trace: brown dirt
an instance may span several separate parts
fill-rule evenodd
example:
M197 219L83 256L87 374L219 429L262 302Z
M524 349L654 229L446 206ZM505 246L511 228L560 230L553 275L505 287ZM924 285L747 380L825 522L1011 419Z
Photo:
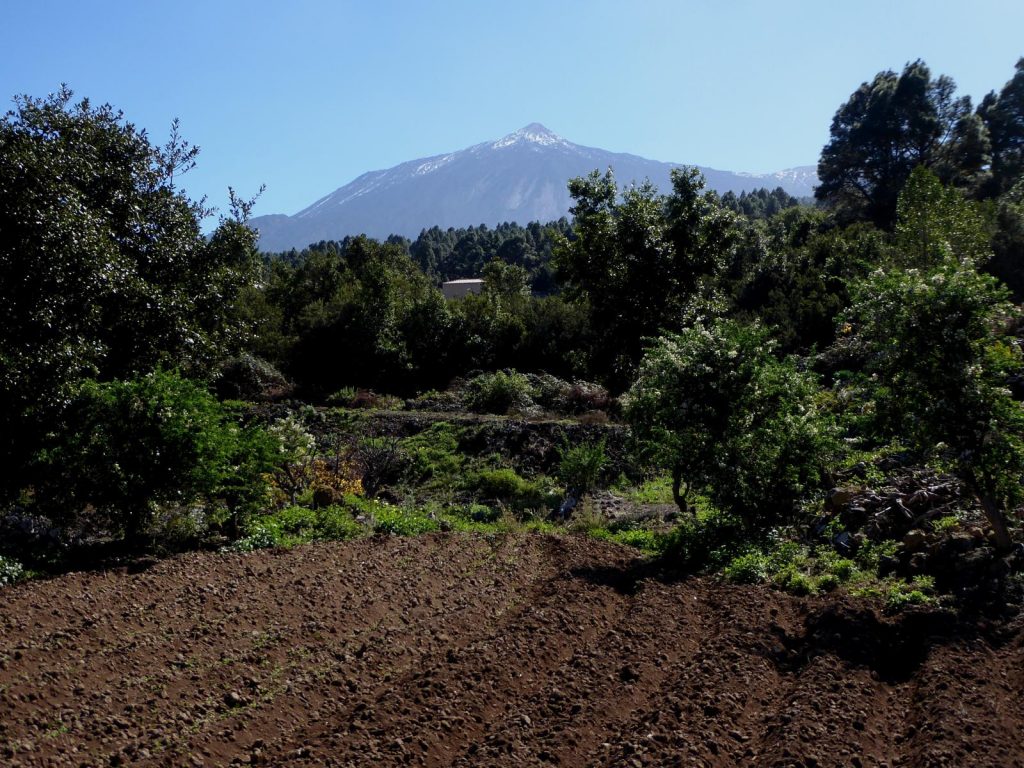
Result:
M1013 631L998 635L942 614L915 614L888 620L851 599L798 599L760 588L725 586L700 578L675 582L653 576L616 546L575 537L437 535L309 546L287 552L235 555L191 554L158 563L143 572L77 573L0 591L0 762L6 766L206 765L461 766L549 765L574 766L763 765L1024 766L1023 643Z

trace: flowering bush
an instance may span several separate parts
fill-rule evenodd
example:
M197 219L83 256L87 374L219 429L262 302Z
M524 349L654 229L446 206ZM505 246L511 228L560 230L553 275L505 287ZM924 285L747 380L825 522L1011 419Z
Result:
M750 523L772 522L788 513L799 496L817 484L836 444L829 420L816 408L817 385L812 375L798 370L793 360L776 358L766 330L730 320L717 320L660 338L646 351L637 379L626 398L626 413L642 452L673 474L673 496L681 509L686 510L689 489L705 491L716 504Z

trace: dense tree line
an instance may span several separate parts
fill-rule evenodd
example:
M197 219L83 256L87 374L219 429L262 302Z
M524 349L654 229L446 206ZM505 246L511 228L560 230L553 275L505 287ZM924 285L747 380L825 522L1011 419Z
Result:
M399 236L391 236L384 242L402 248L425 275L436 284L449 280L479 277L487 263L495 259L526 270L531 291L537 295L548 295L557 291L551 267L553 248L560 238L572 232L569 222L563 218L546 224L531 222L525 226L506 222L492 228L485 225L443 229L436 226L423 230L413 242ZM296 266L315 254L328 251L342 252L354 238L349 237L337 242L325 241L311 245L305 249L267 255L268 260L281 261Z

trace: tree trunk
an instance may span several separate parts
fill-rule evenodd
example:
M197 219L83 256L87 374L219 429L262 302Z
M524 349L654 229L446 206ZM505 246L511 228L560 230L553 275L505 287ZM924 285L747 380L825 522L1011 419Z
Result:
M687 498L689 490L688 483L682 493L680 492L683 485L682 476L682 468L677 466L672 469L672 494L674 500L681 512L685 513L689 513Z
M1013 544L1011 540L1004 516L992 496L975 487L976 494L984 510L986 517L991 525L995 534L995 542L997 549L1001 552L1007 552L1012 548Z

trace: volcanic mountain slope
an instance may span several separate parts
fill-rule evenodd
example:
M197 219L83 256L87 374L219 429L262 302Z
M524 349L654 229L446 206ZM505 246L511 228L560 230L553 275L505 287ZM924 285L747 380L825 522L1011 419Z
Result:
M933 612L886 618L848 597L796 598L758 587L728 586L702 579L675 581L653 571L613 544L575 537L439 534L415 538L382 538L238 555L186 554L138 572L80 573L0 590L0 764L7 766L478 766L1005 766L1023 766L1024 644L1013 625L994 632L984 625Z
M386 170L368 172L291 217L279 214L252 218L250 224L260 232L260 249L272 251L300 248L314 242L363 233L381 239L393 233L415 238L422 229L436 225L444 228L506 222L552 221L568 214L571 203L567 188L568 179L611 167L620 183L649 179L663 191L669 191L669 171L678 165L576 145L535 122L497 141L482 143L457 152L410 161ZM763 187L781 187L794 196L810 196L817 181L814 167L807 166L765 175L742 174L701 167L710 189L739 193Z

